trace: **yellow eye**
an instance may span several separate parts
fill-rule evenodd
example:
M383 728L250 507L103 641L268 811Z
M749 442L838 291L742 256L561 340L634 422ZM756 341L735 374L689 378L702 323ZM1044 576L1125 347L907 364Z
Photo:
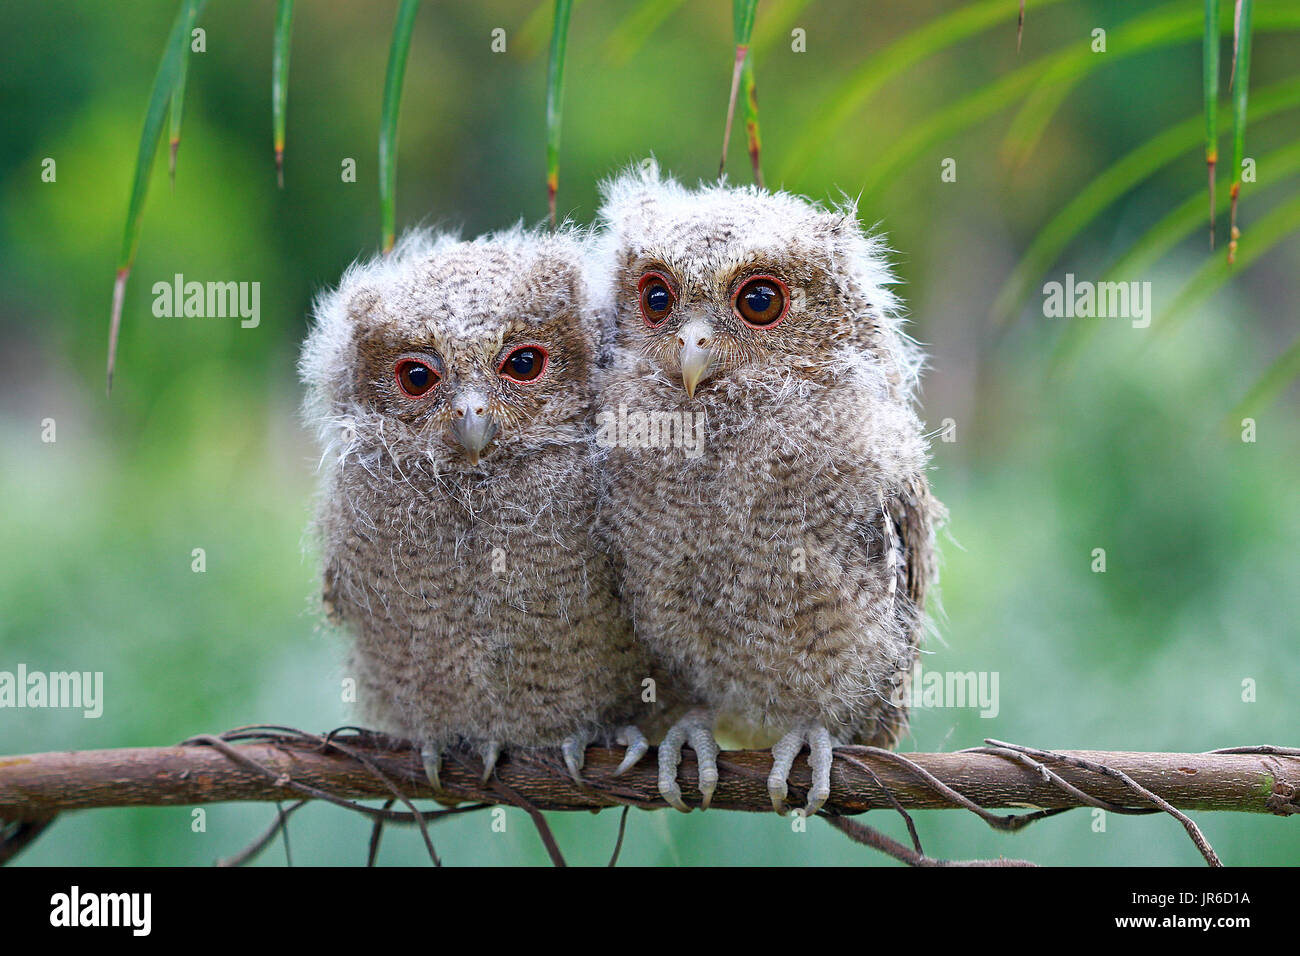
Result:
M733 307L737 315L751 327L772 328L785 317L789 302L788 289L783 281L769 275L760 275L751 278L740 286L733 301Z

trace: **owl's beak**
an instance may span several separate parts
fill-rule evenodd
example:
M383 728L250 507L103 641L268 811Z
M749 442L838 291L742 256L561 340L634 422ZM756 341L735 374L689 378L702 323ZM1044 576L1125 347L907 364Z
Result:
M498 425L494 418L487 412L487 398L480 393L474 392L457 397L454 402L452 412L452 431L455 438L462 448L471 464L478 464L481 452L490 442L498 430Z
M716 356L712 347L713 341L713 331L709 323L701 319L690 319L679 329L678 340L680 349L679 360L683 384L689 397L693 398L697 385L707 374Z

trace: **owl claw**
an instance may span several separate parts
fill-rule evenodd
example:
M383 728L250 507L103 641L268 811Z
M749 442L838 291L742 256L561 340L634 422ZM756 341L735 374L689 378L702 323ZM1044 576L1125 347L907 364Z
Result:
M580 731L563 740L561 748L565 763L571 777L580 788L585 788L585 783L581 775L581 771L585 763L585 750L588 744L594 739L594 735L587 731Z
M613 775L617 777L621 775L638 763L648 750L649 744L645 735L634 725L628 725L621 730L615 739L617 743L627 748L623 759Z
M720 751L711 731L711 715L703 711L691 711L668 731L658 749L658 787L660 794L668 804L683 812L689 812L689 808L682 799L680 788L676 780L683 744L689 745L696 754L698 770L698 787L701 793L701 810L707 809L717 786L718 774L716 759Z
M442 756L441 748L433 744L423 744L420 754L425 775L435 792L441 792L442 788L440 780L440 768Z
M481 779L483 784L487 784L494 771L501 752L501 743L496 741L489 741L481 746L480 751L484 767Z
M807 742L809 750L809 763L812 773L812 785L809 791L807 804L802 812L806 816L815 815L830 796L830 775L834 756L833 752L834 742L827 730L819 724L808 724L785 735L772 747L773 766L768 779L768 790L775 811L783 816L787 811L785 803L788 792L788 777L794 761Z

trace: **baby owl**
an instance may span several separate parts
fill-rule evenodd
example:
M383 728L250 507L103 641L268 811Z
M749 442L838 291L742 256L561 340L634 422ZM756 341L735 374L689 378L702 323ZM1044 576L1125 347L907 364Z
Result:
M647 749L634 725L647 668L620 610L611 565L591 545L597 475L590 447L591 376L600 346L600 330L587 303L581 238L569 232L537 233L518 228L472 241L423 232L408 236L391 255L349 268L338 289L320 297L299 368L308 390L307 417L320 436L324 477L316 522L323 552L325 608L353 633L351 664L363 717L376 729L418 742L435 789L442 756L453 746L471 747L483 756L486 781L502 749L562 746L569 770L577 779L587 743L605 737L629 744L624 770Z
M791 764L806 743L814 779L804 812L814 814L828 798L833 746L847 744L895 746L908 717L899 690L913 663L924 624L924 595L934 579L933 528L943 509L928 492L926 439L912 403L922 361L918 347L904 334L879 242L861 231L854 208L823 209L791 194L713 184L689 191L648 162L604 186L604 238L593 260L599 307L614 314L617 340L599 386L598 408L680 418L682 430L702 421L703 447L688 453L639 441L607 443L602 524L620 554L622 583L638 639L692 709L670 729L659 750L659 791L670 804L686 811L676 779L683 744L696 751L705 808L717 782L715 730L746 746L771 746L774 763L767 788L777 812L784 812Z

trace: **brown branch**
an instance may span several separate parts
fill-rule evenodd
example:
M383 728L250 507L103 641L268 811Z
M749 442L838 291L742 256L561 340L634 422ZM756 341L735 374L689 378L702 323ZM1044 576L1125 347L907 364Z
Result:
M1077 751L1056 752L1050 774L993 750L884 756L867 748L842 748L834 765L828 815L855 815L871 809L1007 808L1047 810L1097 805L1141 811L1165 804L1181 810L1211 810L1287 814L1300 812L1300 758L1284 748L1268 747L1245 753L1186 754ZM400 784L402 801L433 797L417 754L400 743L367 735L334 735L329 738L277 736L260 730L224 735L237 760L211 745L53 753L0 757L0 820L41 821L60 811L98 807L191 805L231 801L294 801L327 793L337 802L393 799L393 784ZM443 762L444 800L528 806L532 810L589 810L612 806L665 807L657 792L653 753L622 777L613 777L622 750L589 748L582 789L569 778L557 754L504 754L492 781L482 784L477 757ZM724 753L713 808L771 813L765 782L772 760L765 750ZM687 750L680 768L684 800L698 806L693 754ZM791 801L802 799L809 785L809 768L801 756L791 774ZM392 820L413 818L365 806L370 815ZM1102 764L1115 774L1089 769Z

